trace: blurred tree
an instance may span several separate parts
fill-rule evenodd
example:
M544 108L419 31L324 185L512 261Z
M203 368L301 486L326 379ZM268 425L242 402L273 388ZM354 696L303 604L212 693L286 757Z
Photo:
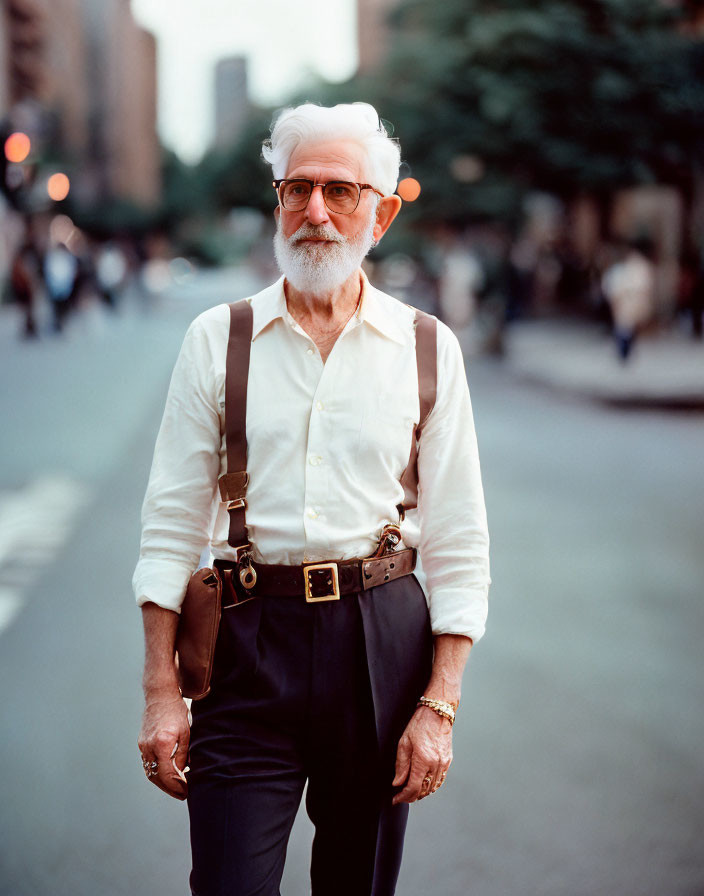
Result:
M252 107L239 139L231 148L224 150L213 150L205 156L199 166L198 180L214 210L222 212L237 207L247 207L270 213L275 205L275 199L271 183L271 174L261 155L261 143L269 136L273 110Z
M208 203L208 197L203 190L202 177L197 166L188 165L172 150L164 148L162 152L161 172L162 182L162 198L160 212L162 226L171 231L183 219L201 211Z
M351 94L356 86L394 122L403 138L404 154L424 186L423 216L460 223L476 216L515 218L524 189L537 188L567 196L580 189L600 190L645 181L686 183L704 138L704 45L678 28L683 12L658 0L504 0L442 0L403 0L392 16L393 39L388 60L376 77L347 85Z

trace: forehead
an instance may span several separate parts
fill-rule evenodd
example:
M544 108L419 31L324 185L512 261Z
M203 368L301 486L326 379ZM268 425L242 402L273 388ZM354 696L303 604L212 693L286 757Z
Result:
M326 180L334 179L367 182L367 165L366 154L360 145L352 141L340 140L338 141L324 141L301 144L293 151L289 160L286 177L308 177Z

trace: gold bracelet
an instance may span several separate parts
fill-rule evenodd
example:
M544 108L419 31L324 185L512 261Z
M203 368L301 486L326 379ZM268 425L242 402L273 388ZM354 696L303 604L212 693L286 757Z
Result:
M450 703L443 701L421 696L418 703L418 706L426 706L444 718L446 718L453 726L455 719L455 707Z

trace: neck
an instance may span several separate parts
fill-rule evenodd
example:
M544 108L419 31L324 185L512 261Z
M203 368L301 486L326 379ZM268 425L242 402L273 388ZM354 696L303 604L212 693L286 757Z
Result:
M359 270L353 273L349 278L333 290L320 293L314 293L298 290L286 279L284 283L284 289L288 308L293 317L300 321L315 318L321 322L338 323L344 320L343 326L356 310L361 294L362 285L361 276Z

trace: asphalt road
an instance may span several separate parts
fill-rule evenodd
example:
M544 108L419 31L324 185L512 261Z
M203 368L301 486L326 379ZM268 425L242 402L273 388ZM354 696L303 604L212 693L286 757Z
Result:
M704 605L704 416L611 410L518 384L497 363L472 362L469 373L480 445L492 539L493 579L488 633L471 656L455 736L455 761L444 789L412 810L398 896L696 896L704 893L704 714L702 708ZM0 777L0 892L5 896L169 896L188 892L188 835L185 807L146 784L135 745L140 713L141 624L129 587L139 539L139 511L171 366L188 322L201 308L251 291L246 276L183 286L147 316L131 312L111 321L95 311L73 325L63 340L17 343L6 313L0 316L0 415L0 658L2 747ZM310 826L301 816L292 835L282 894L305 895Z

